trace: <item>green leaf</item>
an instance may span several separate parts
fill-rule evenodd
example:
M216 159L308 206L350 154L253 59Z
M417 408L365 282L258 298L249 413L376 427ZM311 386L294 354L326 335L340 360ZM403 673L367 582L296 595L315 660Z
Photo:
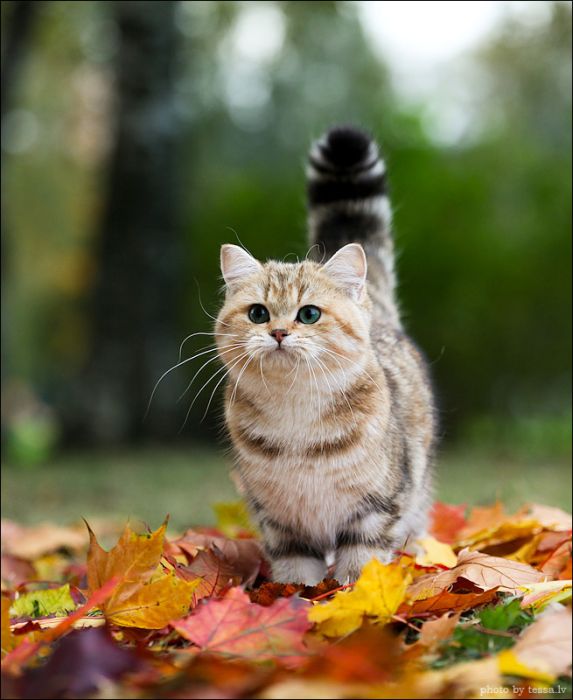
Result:
M69 583L58 588L39 590L21 594L13 603L10 609L10 615L13 617L24 617L37 618L52 615L65 615L76 608L76 604L71 597Z
M533 621L533 617L521 608L520 599L513 599L509 603L485 608L479 614L479 618L483 627L490 630L505 631L512 629L521 630Z

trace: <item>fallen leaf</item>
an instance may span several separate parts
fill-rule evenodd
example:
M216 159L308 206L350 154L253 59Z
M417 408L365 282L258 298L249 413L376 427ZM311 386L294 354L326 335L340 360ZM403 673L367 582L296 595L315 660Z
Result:
M458 538L460 532L466 524L465 514L466 508L466 504L456 505L450 505L439 502L435 502L431 511L431 521L430 532L438 541L450 544L454 543Z
M507 675L515 675L551 681L561 675L570 674L572 650L572 622L571 609L562 608L559 610L544 614L525 630L513 648L501 653L498 658L500 671Z
M193 594L201 580L187 581L177 576L172 572L161 574L155 579L145 582L126 599L119 600L113 596L103 608L106 617L110 623L126 627L135 627L143 629L160 629L164 627L171 621L178 618L187 613L192 602Z
M214 597L218 596L229 587L241 584L241 578L234 569L217 550L200 551L190 565L178 567L178 575L190 581L196 582L196 587L194 591L194 604L204 598Z
M492 530L505 522L508 518L503 505L500 501L496 501L495 505L483 507L475 506L470 512L466 524L459 533L458 541L462 541L479 533L485 531Z
M19 674L23 665L36 654L43 646L57 639L66 632L79 620L94 608L102 605L112 594L118 582L117 578L112 578L102 588L94 592L85 604L78 608L55 627L46 631L41 640L26 640L7 655L2 661L2 672L13 675Z
M57 588L38 590L20 594L16 598L11 605L10 612L13 617L26 617L35 618L53 615L61 615L66 614L76 608L76 604L72 598L69 583Z
M496 600L498 588L494 588L483 592L475 593L454 593L444 590L434 596L424 599L417 600L411 603L404 602L398 611L398 616L410 618L429 615L440 615L447 612L464 612L468 610L476 608Z
M307 619L308 603L298 598L283 598L276 601L270 606L264 607L251 602L247 594L238 588L231 588L223 599L211 599L200 604L192 614L170 624L176 631L204 651L214 652L242 658L254 658L261 660L273 658L281 658L286 661L307 652L303 642L303 635L311 626Z
M104 613L111 623L123 626L147 629L160 629L173 620L185 614L191 605L193 592L200 582L184 580L172 571L165 573L159 565L163 552L167 519L161 527L151 533L137 534L126 526L116 546L109 553L101 548L93 532L89 529L90 539L87 574L89 590L102 585L115 575L121 577L112 595L103 606Z
M133 650L119 647L115 642L106 628L75 630L64 638L45 664L35 669L30 670L16 682L20 697L33 698L80 698L93 696L96 692L109 687L109 682L118 680L127 673L142 669L144 664Z
M259 534L252 522L246 505L244 501L236 501L234 502L222 502L214 503L212 506L215 512L217 520L216 527L225 535L232 538L246 534L256 538Z
M461 576L478 586L483 590L495 588L512 593L520 593L520 587L526 584L538 582L544 580L544 574L525 564L465 549L458 554L458 564L452 569L434 574L427 574L415 580L408 590L408 597L413 600L428 598L437 594L451 586Z
M2 595L1 602L1 652L3 657L14 648L14 639L10 625L10 600Z
M252 539L246 539L232 540L225 537L208 535L189 530L181 537L167 545L167 551L175 555L179 552L184 552L191 561L190 567L193 568L194 559L202 552L213 552L216 556L216 560L211 557L205 558L196 568L217 568L213 566L219 561L219 567L224 575L234 579L238 577L238 584L251 585L256 580L264 560L262 547L259 541Z
M325 603L315 605L309 612L309 620L317 624L318 631L325 636L336 637L346 635L360 627L364 617L372 617L378 623L388 623L403 600L412 577L410 572L400 561L385 565L374 559L365 565L360 576L352 590L338 591L332 600Z
M526 504L513 516L515 519L524 518L532 519L538 521L544 528L561 531L571 531L573 524L572 515L558 508L536 504Z
M536 612L540 611L552 602L566 602L572 599L572 580L558 580L532 584L523 587L525 594L521 602L521 608L531 608Z
M416 563L422 566L430 567L440 565L450 568L455 566L458 559L450 545L443 543L432 537L427 537L417 541L424 553L416 555Z
M426 621L423 625L417 643L430 649L432 649L437 645L451 636L460 618L461 612L452 613L448 612L441 615L438 619Z
M162 555L167 520L157 530L151 533L139 534L131 530L129 524L126 525L116 545L107 553L99 544L94 533L87 524L89 535L89 547L87 559L87 573L88 589L90 594L99 589L110 579L118 576L119 584L107 605L114 606L128 599L143 583L151 578L156 571Z
M24 559L8 554L2 554L1 559L1 577L3 583L12 588L17 586L22 583L31 581L36 579L36 570L34 565L30 562Z
M62 548L74 551L82 551L87 545L87 538L83 531L75 527L63 527L47 523L28 527L21 526L11 521L2 520L2 545L4 552L31 561L46 553L55 551Z

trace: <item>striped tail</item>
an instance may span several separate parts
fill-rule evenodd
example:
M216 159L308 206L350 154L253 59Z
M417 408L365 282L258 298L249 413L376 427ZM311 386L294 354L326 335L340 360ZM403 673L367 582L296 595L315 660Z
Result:
M309 223L311 243L317 244L318 256L325 254L329 257L342 246L351 242L361 243L366 253L369 267L368 278L370 294L375 304L388 320L398 322L398 311L394 297L395 283L393 242L391 232L391 210L387 190L385 163L379 153L377 144L366 132L350 126L334 127L311 146L307 171L308 183Z

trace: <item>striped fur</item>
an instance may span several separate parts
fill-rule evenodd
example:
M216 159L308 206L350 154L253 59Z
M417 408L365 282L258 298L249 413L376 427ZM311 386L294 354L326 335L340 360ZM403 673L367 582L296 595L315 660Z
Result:
M395 284L385 168L375 144L367 135L345 127L330 132L311 148L308 171L310 238L330 257L325 264L309 260L297 263L258 262L237 246L223 246L222 268L227 294L216 324L217 344L227 371L225 414L236 457L236 480L262 532L275 580L315 583L327 574L327 562L335 559L335 575L341 582L357 578L363 565L374 556L384 561L423 533L430 501L431 455L435 429L432 394L421 354L403 332L394 295ZM298 310L307 304L318 307L322 314L316 323L307 325L297 320ZM264 305L270 320L255 324L248 315L253 304ZM269 333L281 329L281 344Z

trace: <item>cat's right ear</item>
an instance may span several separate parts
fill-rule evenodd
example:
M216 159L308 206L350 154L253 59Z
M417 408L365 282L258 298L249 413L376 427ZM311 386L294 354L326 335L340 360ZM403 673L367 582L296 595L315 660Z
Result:
M230 287L243 279L260 271L262 267L260 263L241 247L233 244L225 244L221 246L220 262L222 275L227 286Z

